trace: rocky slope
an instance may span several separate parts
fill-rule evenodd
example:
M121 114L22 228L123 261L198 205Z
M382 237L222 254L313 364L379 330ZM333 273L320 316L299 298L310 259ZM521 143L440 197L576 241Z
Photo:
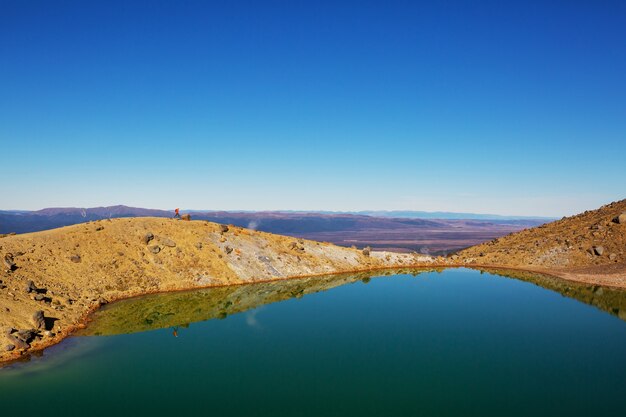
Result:
M506 266L533 269L548 270L564 278L586 281L592 280L599 283L616 286L626 286L626 199L603 206L596 210L586 212L537 227L508 235L464 250L451 258L452 261L472 264Z
M0 343L0 360L16 356L29 349L37 349L56 342L74 330L88 312L109 301L140 294L231 284L247 283L295 277L431 263L433 259L424 255L375 252L340 247L327 243L298 239L203 221L182 221L159 218L127 218L98 221L30 234L7 236L0 239L0 327L3 333Z

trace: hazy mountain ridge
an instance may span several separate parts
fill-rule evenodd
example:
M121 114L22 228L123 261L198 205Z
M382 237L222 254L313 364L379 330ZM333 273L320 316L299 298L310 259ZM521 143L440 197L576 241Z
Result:
M411 251L434 253L446 253L466 247L525 228L542 224L543 220L521 219L508 220L500 219L487 220L467 219L429 219L394 217L378 217L362 214L283 211L238 212L220 211L191 211L186 211L196 220L205 220L263 231L329 242L345 246L371 246L376 249L381 249L406 252ZM28 233L104 219L130 217L172 217L173 211L140 208L119 205L108 207L84 208L48 208L36 211L0 211L0 233Z

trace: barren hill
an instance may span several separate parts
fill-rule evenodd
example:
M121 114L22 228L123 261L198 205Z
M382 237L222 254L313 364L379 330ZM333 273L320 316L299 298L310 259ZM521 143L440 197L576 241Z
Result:
M89 311L112 300L146 293L197 288L217 285L246 283L313 275L329 274L432 262L431 256L366 251L339 247L332 244L299 239L204 221L184 221L147 217L104 220L35 233L9 236L0 239L0 327L8 340L0 340L0 361L28 345L37 348L54 343L70 332ZM15 345L15 352L4 352L8 345ZM33 315L38 311L43 311L43 317Z
M467 249L457 253L460 259L468 263L484 265L498 265L547 270L558 272L561 277L571 278L575 275L584 280L585 276L594 275L613 280L605 283L612 285L626 286L626 199L603 206L596 210L589 211L530 229L523 230Z

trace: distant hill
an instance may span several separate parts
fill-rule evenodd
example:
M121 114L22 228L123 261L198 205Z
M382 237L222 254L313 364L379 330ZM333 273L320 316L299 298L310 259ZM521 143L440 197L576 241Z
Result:
M149 216L162 217L170 216L170 212L165 211L130 207L120 205L115 206L90 208L47 208L36 211L0 211L0 233L27 233L45 230L102 219L126 217L145 217Z
M493 219L489 220L467 219L430 219L368 215L364 214L283 211L251 212L204 211L188 211L194 220L206 220L269 232L329 242L345 246L371 247L381 249L404 252L412 251L435 254L446 253L529 227L541 224L546 220L540 219ZM102 219L132 217L172 217L173 211L140 208L117 205L117 206L89 208L48 208L36 211L0 211L0 233L25 233L45 230Z

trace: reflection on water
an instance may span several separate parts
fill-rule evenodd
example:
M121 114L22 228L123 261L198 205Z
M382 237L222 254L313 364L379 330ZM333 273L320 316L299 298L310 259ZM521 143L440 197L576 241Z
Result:
M260 306L327 290L359 281L367 283L373 276L389 276L399 274L408 274L417 275L422 273L435 271L435 269L397 269L385 271L368 272L276 281L253 284L219 287L197 290L150 295L111 303L95 313L86 329L81 330L77 335L82 336L96 336L134 333L163 328L172 328L172 333L177 333L180 327L186 327L191 323L213 319L223 319L230 315L256 309ZM246 318L251 323L255 323L254 314Z
M557 292L567 297L575 299L583 303L594 306L623 320L626 321L626 290L574 282L531 272L523 271L495 269L479 269L482 272L532 283L543 288Z
M145 296L113 303L95 313L90 324L77 335L84 336L114 335L141 332L163 328L171 328L174 336L178 336L178 331L191 323L215 319L223 319L230 315L251 310L245 319L250 326L257 325L255 316L260 306L327 290L359 281L366 283L374 277L410 274L415 276L427 272L440 272L444 269L397 269L386 271L379 271L279 281L263 283L212 288L207 289ZM574 283L531 272L493 269L481 269L487 273L529 282L598 308L626 321L626 291L604 287Z

